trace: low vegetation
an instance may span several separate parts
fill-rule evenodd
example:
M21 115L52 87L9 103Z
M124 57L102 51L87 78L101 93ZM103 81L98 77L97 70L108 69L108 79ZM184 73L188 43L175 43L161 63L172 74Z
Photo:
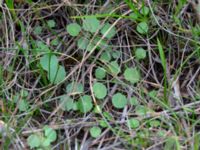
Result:
M199 40L200 32L199 11L200 1L174 0L157 0L153 1L147 0L75 0L71 1L65 0L6 0L0 1L0 115L0 121L1 149L11 149L22 150L26 149L45 150L56 149L83 150L96 149L103 150L118 149L177 150L200 149L199 115L200 97L200 45Z

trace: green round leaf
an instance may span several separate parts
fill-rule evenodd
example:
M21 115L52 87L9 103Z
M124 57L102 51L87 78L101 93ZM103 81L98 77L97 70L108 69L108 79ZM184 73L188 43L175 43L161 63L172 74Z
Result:
M82 37L78 40L78 44L77 44L79 49L84 50L86 49L89 43L89 40L87 38L83 37Z
M102 112L102 108L98 105L96 105L93 111L95 112L93 113L101 114Z
M83 84L75 82L72 82L66 86L66 92L69 93L83 93L84 91L84 89Z
M106 72L104 68L98 67L95 71L95 77L99 79L102 79L106 77Z
M87 46L86 50L89 52L90 52L94 49L95 51L94 47L96 46L92 43L89 43Z
M142 48L137 48L135 53L136 57L138 60L146 58L146 51Z
M136 97L131 97L130 100L129 100L131 105L134 106L138 105L139 103Z
M92 100L90 96L89 95L85 95L81 97L80 98L78 102L77 106L80 111L80 112L85 113L89 112L89 110L90 112L93 107Z
M65 71L64 67L59 65L57 68L56 70L56 68L52 68L52 66L48 74L48 78L52 84L57 84L65 79L66 75L66 71Z
M115 60L116 59L120 58L121 54L121 52L119 51L114 51L112 52L112 56Z
M108 112L103 112L103 116L108 120L110 121L113 120L113 116Z
M47 45L44 43L40 41L36 41L36 47L37 45L36 51L39 52L46 52L44 53L50 52L50 50L48 46L49 45ZM47 54L45 55L49 55L51 54Z
M89 32L94 33L100 28L100 22L97 18L93 17L90 17L83 20L83 28L84 30Z
M108 48L107 40L106 42L103 38L102 40L101 37L95 37L93 41L93 42L95 46L98 42L99 43L97 47L104 49L104 48Z
M139 80L140 82L140 75L139 71L135 68L127 68L124 73L123 76L124 74L124 78L128 81L129 81L134 84L138 82Z
M19 93L15 93L17 94L13 96L13 102L16 103L20 100L20 96Z
M74 100L68 96L66 95L62 95L64 96L61 96L60 100L59 104L60 102L61 108L62 110L67 111L71 111L69 110L73 109L74 104Z
M54 142L57 138L57 134L55 130L47 126L44 127L44 132L46 137L50 142Z
M135 21L136 20L138 19L138 14L136 13L132 13L128 16L132 18L131 19Z
M32 134L28 137L27 142L31 149L36 148L40 146L41 142L40 136L36 134Z
M73 108L71 108L75 111L79 110L78 109L78 102L74 102Z
M153 90L149 92L148 95L149 97L153 99L157 97L158 91L154 90Z
M137 105L135 109L136 113L137 114L142 116L147 114L145 113L149 112L148 111L146 107L141 105L138 105L138 107Z
M153 127L159 127L160 125L160 121L156 120L152 120L151 122L150 120L150 126Z
M131 118L133 119L129 119L127 122L128 127L130 128L134 128L134 129L139 127L140 123L137 119Z
M29 95L28 91L23 89L23 90L20 91L21 97L25 98Z
M93 127L91 128L90 129L90 135L94 138L96 138L100 136L101 134L101 128L97 127Z
M107 23L105 23L105 24L101 30L101 34L103 35L107 35L105 37L109 39L113 38L115 36L116 32L116 28L114 27L111 28L111 24Z
M93 91L96 98L101 99L105 98L107 94L107 89L105 85L101 83L97 82L95 83L94 83L93 87Z
M56 46L59 44L59 40L56 38L57 39L53 39L51 42L51 45Z
M147 16L149 13L149 8L145 6L143 6L140 11L141 14L145 16Z
M18 106L19 110L22 111L27 111L29 107L29 103L24 99L23 99L19 101Z
M48 22L47 23L50 28L53 28L57 25L56 24L54 20L48 20Z
M100 119L99 124L102 128L104 128L108 127L107 123L105 122L107 121L101 120Z
M109 65L110 72L114 75L116 75L121 71L119 66L117 62L116 61L112 61Z
M146 34L148 31L149 30L148 25L146 22L142 22L138 24L136 30L141 34Z
M34 33L36 35L40 35L42 32L42 27L41 26L37 26L36 28L35 26Z
M124 94L118 93L114 95L113 95L112 99L112 103L115 108L121 109L125 107L127 103L127 99L126 96L122 95Z
M76 36L80 33L81 29L80 25L79 25L76 23L72 23L68 25L67 26L66 28L68 33L72 36Z
M51 145L51 141L46 137L41 137L41 147L45 147L46 148Z
M100 57L100 60L104 62L109 62L111 60L111 56L109 52L107 51L106 51L102 53Z

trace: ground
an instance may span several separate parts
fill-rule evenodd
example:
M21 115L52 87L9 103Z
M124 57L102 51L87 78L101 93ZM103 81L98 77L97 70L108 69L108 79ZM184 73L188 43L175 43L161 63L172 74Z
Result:
M200 95L200 15L199 11L200 2L193 0L167 0L73 0L0 0L0 119L1 149L22 150L26 149L47 150L51 149L68 150L114 150L121 149L128 150L132 149L141 150L186 150L191 149L196 150L200 149L199 117Z

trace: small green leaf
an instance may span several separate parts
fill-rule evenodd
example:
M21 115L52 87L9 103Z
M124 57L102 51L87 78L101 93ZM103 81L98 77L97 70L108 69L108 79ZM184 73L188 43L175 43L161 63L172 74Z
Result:
M86 49L89 43L89 40L87 38L83 37L82 37L78 40L78 44L77 44L79 49L84 50Z
M78 109L78 102L74 102L72 110L77 111Z
M47 148L49 145L50 147L51 141L46 137L42 137L41 142L41 147L43 147Z
M78 102L77 106L80 111L80 112L85 113L89 112L93 107L92 100L90 96L89 95L85 95L81 97L80 98Z
M58 60L56 56L55 55L48 54L44 55L44 56L40 58L40 63L43 69L47 71L50 71L51 69L51 68L55 71L54 69L57 69L58 67Z
M54 20L48 20L47 25L50 27L48 28L53 28L57 25L56 24Z
M60 100L59 104L60 102L61 108L62 110L67 111L71 111L69 110L73 109L74 104L74 100L67 95L62 95L64 96L61 96Z
M137 119L131 118L133 119L129 119L127 122L127 124L129 128L133 128L134 129L139 127L140 123Z
M42 32L42 27L41 26L37 26L36 28L35 26L34 33L36 35L40 35Z
M107 40L106 42L105 40L100 38L101 37L95 37L93 41L93 42L95 46L98 42L98 46L96 47L100 48L105 49L103 48L108 48Z
M139 19L137 18L139 17L137 13L132 13L128 16L132 18L131 19L135 21L135 20Z
M100 60L104 62L109 62L111 60L111 56L109 52L107 51L106 51L102 53L100 57Z
M121 109L125 107L127 103L127 99L126 96L122 95L124 94L118 93L114 95L113 95L112 99L112 103L115 108Z
M66 75L66 71L65 71L64 67L59 65L57 68L56 70L56 68L52 68L52 65L51 68L48 74L48 78L52 84L57 84L65 79Z
M72 23L68 25L67 26L66 28L68 33L72 36L76 36L80 33L81 29L80 25L76 23Z
M153 90L149 92L148 95L149 97L153 99L157 97L158 92L155 90Z
M57 135L56 131L48 126L45 126L44 128L44 132L46 137L50 142L50 143L55 141L57 139Z
M112 74L115 75L119 74L120 70L121 71L119 66L117 62L116 61L112 61L109 65L109 68Z
M135 68L127 68L124 73L123 76L124 74L124 78L128 81L129 81L134 84L138 82L139 80L140 82L140 75L139 71Z
M145 16L147 16L149 13L149 8L145 6L143 6L140 11L141 14Z
M100 119L99 124L102 128L104 128L108 127L107 123L103 120L101 120Z
M137 48L135 54L137 59L140 60L146 58L146 51L142 48Z
M180 146L178 141L177 138L178 137L173 137L175 136L171 137L168 137L165 143L164 148L163 150L180 150L180 147L178 146Z
M102 108L98 105L96 105L93 111L95 112L93 113L101 114L102 112Z
M90 17L83 20L83 28L84 30L89 32L94 33L100 28L100 21L95 17Z
M142 22L138 24L136 30L141 34L146 34L148 31L149 30L148 25L146 22Z
M108 120L110 121L114 119L113 118L112 115L108 112L103 112L103 116Z
M23 99L19 101L18 106L19 110L22 111L27 111L29 107L29 103L24 99Z
M59 40L56 38L57 39L53 39L51 42L51 45L56 46L59 44Z
M137 105L135 109L136 113L137 114L142 116L147 114L148 111L146 107L141 105Z
M136 97L131 97L130 100L129 100L131 105L134 106L138 105L140 103L138 102Z
M160 125L160 121L156 120L152 120L151 122L150 120L150 126L153 127L159 127Z
M66 86L66 92L69 93L83 93L84 91L84 89L83 84L75 82L72 82Z
M36 47L37 45L36 51L39 52L43 52L47 53L51 51L50 50L48 46L49 45L47 45L44 43L40 41L36 41Z
M101 83L97 82L95 84L94 82L93 88L94 94L96 98L100 99L104 99L106 97L107 93L107 89L105 85Z
M41 139L39 135L35 134L32 134L28 137L27 142L31 149L39 147L41 143Z
M94 138L96 138L100 136L101 134L101 128L97 127L93 127L91 128L90 129L90 135Z
M26 98L29 94L28 91L23 89L23 90L20 91L20 94L22 98Z
M16 103L20 100L20 96L19 93L15 93L17 94L13 96L13 102Z
M106 72L104 68L98 67L95 71L95 77L99 79L104 79L106 76Z
M116 59L120 58L121 54L121 52L119 51L114 51L112 52L112 56L115 60Z
M111 28L112 25L108 23L105 23L105 24L101 30L101 34L103 35L107 35L105 37L109 39L113 38L115 36L116 32L116 28L114 27Z
M91 52L91 51L96 49L97 48L94 49L95 45L93 43L89 43L87 46L86 50L89 52Z

